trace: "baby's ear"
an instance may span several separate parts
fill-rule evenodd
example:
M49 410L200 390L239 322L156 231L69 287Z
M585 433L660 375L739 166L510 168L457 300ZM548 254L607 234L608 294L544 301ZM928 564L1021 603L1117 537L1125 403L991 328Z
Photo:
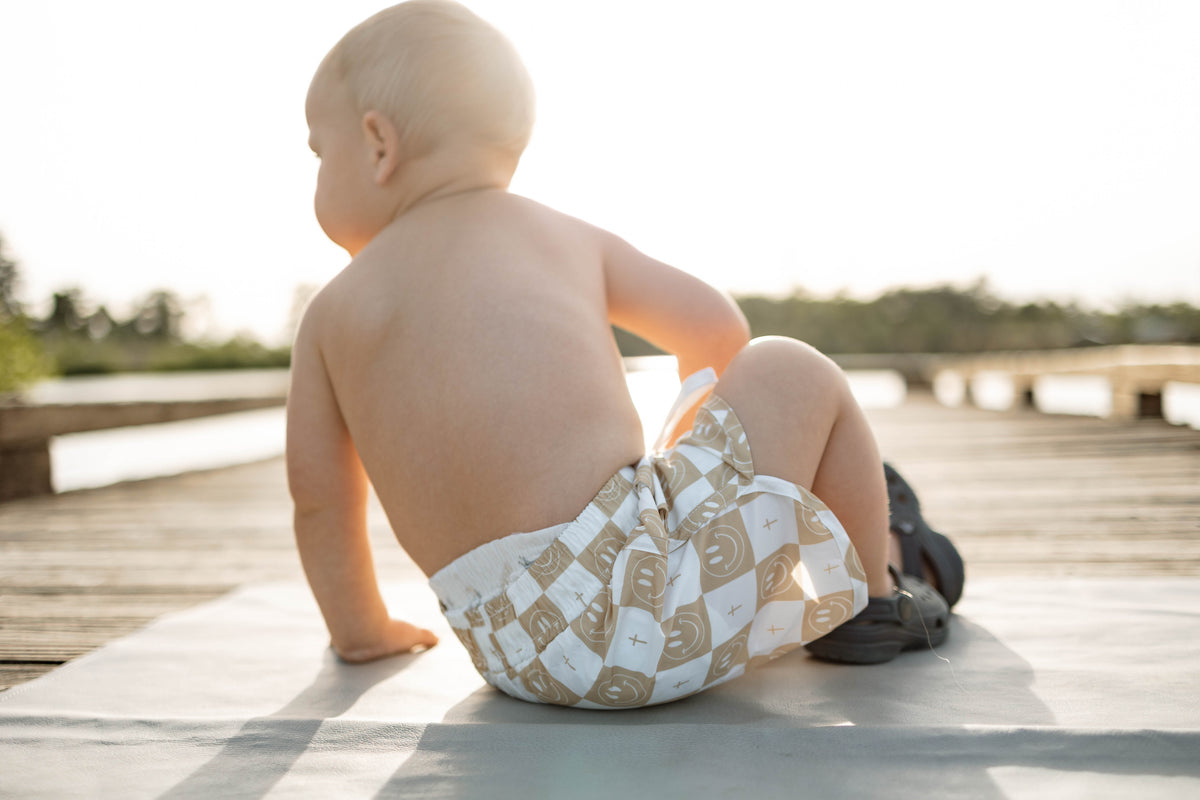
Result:
M402 158L402 143L400 134L395 125L383 114L375 110L370 110L363 115L362 124L367 147L370 149L370 157L374 172L374 180L379 185L385 185L401 164Z

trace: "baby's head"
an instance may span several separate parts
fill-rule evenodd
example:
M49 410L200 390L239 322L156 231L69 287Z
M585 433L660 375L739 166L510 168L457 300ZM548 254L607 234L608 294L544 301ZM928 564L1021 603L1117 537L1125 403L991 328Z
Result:
M511 43L497 30L464 7L448 0L412 0L379 12L349 31L325 57L313 82L332 77L346 89L359 116L375 109L398 128L410 152L421 156L454 139L490 148L511 157L514 168L530 137L534 116L534 93L528 73Z

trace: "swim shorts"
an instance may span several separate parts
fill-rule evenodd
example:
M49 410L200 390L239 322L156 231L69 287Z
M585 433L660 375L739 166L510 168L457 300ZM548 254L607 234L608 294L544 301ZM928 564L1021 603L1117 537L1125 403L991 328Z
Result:
M629 708L673 701L737 677L750 667L774 658L826 634L867 605L865 573L845 531L832 512L807 489L778 478L755 474L747 438L731 406L712 394L697 411L693 429L672 449L654 452L614 475L574 521L559 527L549 545L525 556L498 539L493 554L511 549L510 564L501 564L491 585L471 585L469 593L444 588L462 584L463 567L476 550L450 564L430 579L447 619L485 681L505 693L529 701L587 708Z

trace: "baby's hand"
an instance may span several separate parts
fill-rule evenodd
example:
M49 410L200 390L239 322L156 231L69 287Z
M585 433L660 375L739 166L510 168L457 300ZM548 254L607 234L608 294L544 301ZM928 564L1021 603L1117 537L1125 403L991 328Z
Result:
M333 647L341 659L350 663L363 663L391 656L429 648L437 644L438 640L437 636L429 630L417 627L401 620L389 619L381 633L380 639L375 643L343 649L335 643Z

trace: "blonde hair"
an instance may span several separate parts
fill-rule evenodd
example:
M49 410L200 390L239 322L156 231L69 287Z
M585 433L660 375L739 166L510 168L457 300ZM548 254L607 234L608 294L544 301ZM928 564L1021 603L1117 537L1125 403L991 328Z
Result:
M350 30L329 52L317 73L329 70L349 91L360 114L373 109L387 116L412 145L430 150L447 138L465 134L477 142L519 157L532 133L535 103L532 82L515 48L499 31L464 7L448 0L411 0L379 12Z

